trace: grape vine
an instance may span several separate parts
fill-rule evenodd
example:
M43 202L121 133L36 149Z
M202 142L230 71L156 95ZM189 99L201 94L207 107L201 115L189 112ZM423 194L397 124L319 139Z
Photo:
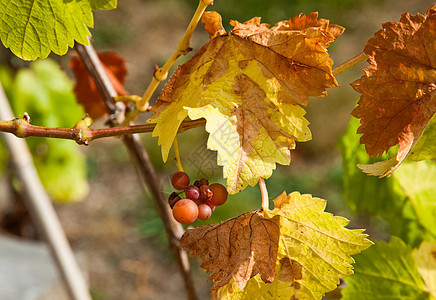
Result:
M362 53L335 67L327 49L344 33L344 28L318 16L316 12L297 15L270 26L256 16L246 22L230 21L232 29L226 32L219 12L205 12L213 0L200 0L192 18L176 49L162 67L156 66L151 80L142 96L129 95L124 88L125 70L122 59L113 54L96 54L91 43L87 45L93 9L115 9L116 1L85 1L80 9L77 2L53 1L56 5L47 20L53 17L67 30L50 30L41 25L35 14L46 12L48 8L38 3L33 9L23 4L22 15L13 15L10 10L20 5L18 0L11 0L10 5L0 4L0 15L8 16L0 24L0 37L4 46L24 60L47 57L50 51L63 56L75 40L78 55L69 63L76 77L75 94L87 113L72 128L31 125L29 113L11 120L0 120L0 130L21 138L34 137L69 139L86 146L97 139L117 136L121 138L153 197L168 238L170 250L176 259L189 299L197 299L186 251L201 258L201 266L214 282L210 292L211 299L320 299L331 291L342 291L343 299L372 299L379 295L389 298L436 299L436 232L433 225L436 221L436 149L435 134L436 92L436 4L422 14L403 14L398 22L387 22L367 43ZM265 180L271 177L278 165L290 165L296 144L312 140L305 109L312 98L325 96L328 89L338 87L335 76L367 59L370 65L363 76L350 84L361 96L350 120L349 127L338 143L343 161L344 199L352 210L380 216L390 224L391 242L369 240L363 229L347 229L348 220L325 212L326 200L295 191L285 191L275 199L272 210ZM203 126L208 135L207 148L217 153L217 165L222 167L223 184L189 174L183 169L178 134L190 129ZM257 209L219 223L185 229L181 226L206 221L225 204L232 205L232 195L258 184L261 191ZM164 163L173 154L177 168L169 180L173 189L165 197L156 171L137 133L151 133L158 141ZM210 39L168 79L169 70L180 57L194 50L189 43L199 22L203 22ZM12 24L21 24L25 17L35 29L31 36ZM90 115L96 118L108 116L106 128L91 128L93 121ZM150 101L160 83L168 80L154 105ZM135 119L146 112L152 112L145 124L134 124ZM382 180L370 175L391 177ZM348 287L339 284L344 279ZM385 268L378 268L373 261Z

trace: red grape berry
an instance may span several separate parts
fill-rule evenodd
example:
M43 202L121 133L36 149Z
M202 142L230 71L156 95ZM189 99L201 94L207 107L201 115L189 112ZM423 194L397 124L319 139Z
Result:
M227 189L222 185L218 183L214 183L209 186L213 194L212 198L209 201L209 203L215 206L219 206L225 203L227 199L228 195Z
M190 180L189 176L184 172L177 172L172 176L171 181L171 182L174 188L178 190L183 190L189 186Z
M173 192L169 195L168 202L171 208L173 208L176 203L180 200L181 200L181 197L177 194L179 193Z
M200 196L200 192L199 188L193 185L191 185L185 189L185 194L186 198L190 199L191 200L196 201Z
M182 199L178 201L177 202L173 208L173 216L176 221L182 224L190 224L196 220L198 216L199 212L199 210L197 204L193 201L189 199Z
M209 185L209 181L205 178L204 177L199 180L200 185Z
M203 221L209 219L212 213L212 211L211 207L207 204L200 204L198 207L198 219Z
M212 189L211 191L210 186L206 185L201 185L199 191L200 189L200 198L208 200L212 198L213 194Z

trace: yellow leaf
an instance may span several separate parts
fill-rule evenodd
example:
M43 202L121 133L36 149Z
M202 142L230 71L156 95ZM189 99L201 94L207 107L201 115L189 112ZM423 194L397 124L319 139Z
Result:
M436 299L436 242L423 242L417 250L414 250L412 254L416 263L419 272L423 278L431 298L429 299Z
M264 213L269 217L280 215L280 237L278 255L278 261L286 258L295 265L294 272L288 285L292 285L291 294L296 299L320 299L327 292L336 288L340 279L353 273L351 264L355 261L350 255L356 254L369 247L373 243L366 239L367 235L362 234L363 230L351 230L344 228L348 223L347 219L324 212L326 201L318 198L313 198L309 195L304 195L294 192L287 196L285 192L274 201L276 206L274 210ZM296 268L300 271L295 273Z
M324 212L326 201L295 192L287 196L285 192L275 200L275 209L271 211L253 211L219 224L204 226L186 231L181 240L181 246L190 250L190 256L199 255L202 261L201 267L212 274L208 278L215 280L211 293L211 299L320 299L327 292L336 288L340 278L352 274L353 259L350 255L358 253L372 244L360 230L350 230L343 227L348 224L348 220Z
M258 274L249 280L245 288L241 290L235 284L234 280L231 280L230 283L221 288L218 292L217 298L223 300L244 300L267 299L293 299L294 290L300 288L299 283L294 282L288 274L293 274L293 278L299 278L301 275L301 266L296 262L285 258L277 263L276 270L276 275L271 283L265 283Z
M300 16L290 21L281 22L271 28L266 24L260 24L260 18L255 18L243 24L234 21L235 27L231 35L224 34L212 39L189 61L178 68L166 86L153 108L154 113L149 122L157 124L152 136L159 136L158 144L162 146L162 155L165 162L181 122L188 116L192 119L205 118L209 124L205 127L210 134L208 143L209 149L218 150L218 164L223 166L223 175L228 179L227 183L229 194L237 193L248 185L255 185L260 177L269 178L277 163L286 165L290 164L290 150L295 148L295 141L306 141L311 139L308 122L304 117L305 111L300 105L307 105L309 96L322 96L326 94L325 89L338 85L331 72L332 62L326 51L329 43L342 33L343 27L329 24L327 20L317 19L317 14L310 14L307 18ZM218 28L219 19L216 14L208 14L206 24L213 36L218 35L214 28Z

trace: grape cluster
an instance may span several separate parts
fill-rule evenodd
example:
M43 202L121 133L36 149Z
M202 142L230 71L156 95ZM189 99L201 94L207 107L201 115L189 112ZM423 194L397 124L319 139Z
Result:
M176 172L171 179L172 186L180 192L172 192L168 199L169 204L172 209L175 220L182 224L190 224L198 218L200 220L205 220L209 219L216 206L220 206L226 202L228 194L226 188L222 185L218 183L209 184L208 180L205 178L195 181L191 186L189 176L184 172ZM185 198L180 197L184 193Z

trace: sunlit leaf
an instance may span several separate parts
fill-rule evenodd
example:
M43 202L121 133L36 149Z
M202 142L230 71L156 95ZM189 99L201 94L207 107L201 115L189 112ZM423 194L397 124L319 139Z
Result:
M257 211L253 211L244 214L240 216L215 225L208 225L193 229L188 229L182 237L180 246L191 250L190 256L199 256L202 260L201 267L211 273L208 279L213 279L214 285L211 290L211 294L215 295L217 290L223 286L229 283L232 278L239 288L243 289L249 279L258 274L266 281L272 281L275 273L275 265L279 240L279 217L267 218L263 217L261 212Z
M158 142L162 149L162 155L165 162L181 122L188 116L192 119L206 118L208 124L205 129L210 133L208 143L209 149L218 151L218 164L223 166L223 172L230 193L237 193L248 185L255 185L260 177L269 178L277 163L285 165L290 164L290 150L295 147L295 141L306 141L311 139L308 123L304 117L305 111L300 105L307 105L310 96L322 96L326 94L325 88L336 86L336 81L331 72L332 61L325 50L343 31L342 27L330 24L327 20L317 18L317 12L307 16L301 15L289 21L283 21L270 28L270 24L260 24L260 18L255 18L242 24L232 20L234 28L230 34L221 33L202 47L192 59L178 68L164 89L153 108L154 114L149 121L157 124L152 136L159 136ZM207 15L206 26L212 36L218 35L217 15Z
M207 271L213 273L208 277L214 281L211 293L212 299L218 298L225 299L276 299L282 295L287 299L320 299L327 292L336 288L340 279L353 273L351 264L355 261L351 256L367 248L372 244L360 230L350 230L343 227L348 224L348 220L323 212L327 201L295 192L288 195L284 193L274 200L275 208L271 211L258 211L250 212L216 225L208 225L188 230L181 239L181 246L191 250L191 256L199 255L202 261L201 266Z
M116 7L116 0L72 0L68 1L58 0L45 1L37 0L10 0L8 1L0 1L0 38L5 47L10 49L15 55L25 60L34 60L38 58L46 58L50 52L62 55L66 53L69 47L73 47L75 41L84 44L88 44L88 37L90 34L88 27L93 27L93 20L92 9L111 9Z
M398 152L390 160L371 166L362 166L363 170L371 175L382 176L390 175L404 160L411 151L436 111L436 6L432 6L424 15L418 14L414 16L407 13L402 15L400 22L391 22L383 24L383 29L379 31L367 42L364 51L369 57L370 67L365 69L365 74L351 85L362 95L357 106L352 115L362 120L357 133L362 133L361 142L365 147L370 157L378 156L389 150L393 145L399 145Z

